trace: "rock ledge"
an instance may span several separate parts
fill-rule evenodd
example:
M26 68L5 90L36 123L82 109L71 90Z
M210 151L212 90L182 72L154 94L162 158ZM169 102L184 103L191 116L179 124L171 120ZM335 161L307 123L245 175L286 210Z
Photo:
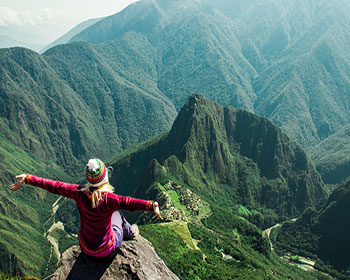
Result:
M155 252L150 243L140 235L136 240L130 241L124 241L118 253L115 257L105 260L96 260L90 258L81 252L79 246L74 246L70 248L63 253L61 263L55 273L44 279L47 280L80 279L98 279L105 280L109 279L136 280L180 280L164 263Z

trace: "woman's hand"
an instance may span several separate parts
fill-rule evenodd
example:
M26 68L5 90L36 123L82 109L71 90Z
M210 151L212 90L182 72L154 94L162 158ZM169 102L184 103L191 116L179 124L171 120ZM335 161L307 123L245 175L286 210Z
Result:
M19 190L25 181L26 175L27 174L22 174L15 177L20 180L17 181L17 182L11 185L10 190L15 191Z
M164 220L161 216L160 213L158 202L154 202L153 205L153 211L157 216L159 219Z

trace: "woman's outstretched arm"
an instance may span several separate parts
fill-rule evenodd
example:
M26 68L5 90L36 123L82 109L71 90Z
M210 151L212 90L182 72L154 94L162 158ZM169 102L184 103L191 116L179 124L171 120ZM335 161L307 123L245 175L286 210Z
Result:
M159 219L163 220L162 216L161 218L158 202L157 202L150 200L145 200L139 199L123 196L117 195L113 193L109 193L108 196L108 202L111 207L115 210L139 211L144 211L153 212L155 213Z
M75 184L70 184L58 181L51 180L35 176L28 174L22 174L15 177L19 179L16 183L12 184L10 188L12 191L16 191L20 189L24 183L32 185L38 187L42 188L52 193L64 196L70 198L75 199L76 193L76 189L80 186Z

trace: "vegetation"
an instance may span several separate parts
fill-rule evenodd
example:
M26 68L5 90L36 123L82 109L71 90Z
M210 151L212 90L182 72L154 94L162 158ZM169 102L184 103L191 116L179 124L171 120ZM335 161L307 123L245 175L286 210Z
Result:
M50 244L43 235L53 221L50 216L52 211L51 207L57 197L27 186L21 191L14 194L9 192L9 185L15 181L15 175L26 173L69 182L79 182L87 159L96 156L103 159L134 143L144 140L169 128L171 122L175 115L175 108L163 98L154 98L148 93L126 82L121 78L115 78L115 73L96 55L96 59L106 71L102 76L106 78L105 82L97 81L102 77L92 78L97 74L89 68L94 58L88 59L84 54L84 47L87 55L93 49L78 44L69 52L58 48L56 54L47 52L45 57L26 49L16 48L0 50L0 103L4 106L0 113L0 199L0 222L7 226L0 232L0 271L8 274L46 276L54 269L57 261L51 254ZM70 231L76 233L79 225L72 220L71 215L60 211ZM70 72L71 80L64 80L57 67L62 67L63 74L67 74L69 68L78 66L82 68ZM65 236L59 237L63 249L70 241ZM77 54L81 54L81 60L86 62L85 66L71 58ZM85 80L81 75L86 72ZM106 82L105 87L99 87ZM156 118L158 122L151 122Z
M278 258L275 254L270 252L269 244L261 231L243 219L231 213L229 216L222 214L223 219L222 221L215 211L207 222L208 227L202 225L187 224L190 231L190 238L197 244L195 248L188 245L188 233L184 236L174 225L162 224L145 225L140 227L140 231L142 235L151 241L157 252L170 268L182 279L289 279L327 279L329 278L315 273L308 273L291 266ZM266 246L262 252L256 251L261 249L261 240ZM230 216L229 222L225 219ZM219 229L217 225L221 225ZM247 235L248 232L252 233Z
M349 237L348 239L350 229L349 224L349 216L350 182L340 186L333 192L325 205L319 212L312 209L307 209L297 221L285 223L280 229L276 230L273 242L278 254L283 255L290 253L296 254L300 256L309 257L316 260L316 268L335 276L338 279L349 279L350 275L348 270L350 263L347 254L350 248Z
M310 151L312 159L318 171L322 176L325 183L330 184L345 183L350 177L350 126L346 126L333 135L326 139L316 146Z
M285 279L289 276L293 279L322 279L327 277L305 273L281 260L270 250L270 243L259 227L265 227L285 218L297 215L298 207L309 204L317 205L317 201L326 195L319 177L304 153L277 128L264 118L254 116L247 112L221 106L198 95L192 95L181 110L170 131L162 136L123 153L112 165L115 171L118 192L125 190L130 193L130 186L137 186L138 190L132 195L156 200L161 204L162 213L167 222L163 224L148 224L157 221L151 214L142 214L138 219L138 223L142 223L141 234L151 241L159 254L170 268L183 279ZM286 197L283 192L293 193L294 176L298 177L298 188L306 188L304 193L318 195L317 199L307 196ZM284 161L275 162L268 157L276 154L275 147L279 147L278 153L283 154ZM311 199L307 203L300 201L295 204L295 211L291 216L290 205L301 199ZM308 183L302 187L300 177L309 176ZM282 197L285 203L269 201L271 197L277 199ZM269 195L261 195L269 185ZM268 167L263 162L270 162ZM263 148L269 144L269 149Z
M192 95L182 109L174 123L171 131L163 136L141 146L138 150L126 153L111 165L116 171L111 184L116 185L119 193L132 194L130 186L138 187L138 191L133 195L141 197L146 195L154 199L159 189L169 195L179 209L176 189L167 187L171 181L171 186L182 186L197 194L205 201L214 203L223 208L230 209L233 213L240 214L262 228L268 227L277 221L293 217L301 213L310 205L318 206L321 201L325 201L327 195L323 188L322 181L303 151L295 144L281 131L264 118L259 117L245 111L237 110L230 107L223 107L198 95Z
M349 38L347 27L349 23L348 13L350 6L340 0L330 2L325 0L319 1L269 1L268 5L263 1L210 1L204 0L197 2L180 1L181 3L169 1L143 1L130 6L123 11L99 22L73 37L72 42L90 42L103 48L117 44L113 57L119 56L118 69L130 81L141 81L144 76L149 80L144 84L157 83L157 88L174 103L177 109L181 108L189 94L198 92L211 99L216 100L221 104L247 109L269 118L305 148L310 148L348 124L350 114L348 108L349 96L345 93L349 91L345 73L349 67L350 61L346 51ZM140 73L137 78L127 73ZM181 13L181 21L177 18Z
M11 183L15 181L15 175L22 174L23 172L34 173L38 175L55 179L59 178L68 181L73 180L57 164L47 161L32 153L24 151L1 136L0 139L1 146L0 151L1 164L3 168L0 168L0 222L1 226L0 235L1 236L0 243L1 250L0 257L0 271L9 275L33 275L37 276L46 275L48 266L52 271L57 261L54 257L50 259L50 246L44 235L46 223L50 218L51 206L55 200L55 196L51 195L44 191L39 189L35 189L29 186L24 186L20 192L14 193L10 192L9 187Z

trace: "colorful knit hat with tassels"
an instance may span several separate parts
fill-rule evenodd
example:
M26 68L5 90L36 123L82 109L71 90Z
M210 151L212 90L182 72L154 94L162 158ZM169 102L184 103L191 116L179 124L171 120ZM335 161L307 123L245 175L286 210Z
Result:
M106 168L104 163L100 160L98 159L90 159L86 167L86 178L88 182L91 186L97 187L103 184L108 183L108 172Z

